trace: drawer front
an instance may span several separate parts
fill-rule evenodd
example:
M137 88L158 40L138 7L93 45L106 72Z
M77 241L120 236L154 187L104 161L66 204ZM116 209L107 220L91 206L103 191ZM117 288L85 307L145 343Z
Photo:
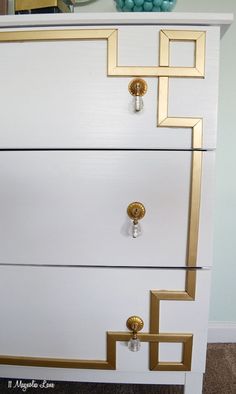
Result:
M0 267L0 291L1 297L0 310L1 314L0 359L1 364L82 369L91 369L139 372L148 372L158 375L158 371L203 371L206 339L209 279L210 271L202 270L197 272L196 300L184 298L186 278L185 270L147 269L70 268L46 267ZM138 334L141 341L141 349L137 352L130 352L126 344L132 336L126 326L126 320L133 315L139 315L144 321L144 329ZM149 362L151 340L155 345L159 340L159 356L154 351ZM163 296L163 288L169 297L169 301L161 301L167 296ZM161 299L159 309L155 303L155 297ZM159 323L159 328L155 327L157 319ZM73 375L76 379L76 370Z
M66 31L64 27L38 30L25 28L25 33L20 29L15 32L0 32L0 83L1 87L0 104L1 123L0 148L113 148L161 148L188 149L193 148L215 148L217 98L219 29L215 27L171 27L171 31L164 26L112 26L108 28L96 27L89 28L73 27ZM143 110L136 113L134 109L134 98L128 91L129 82L136 77L144 78L147 84L147 93L143 96L144 106ZM167 59L168 48L170 48L170 58ZM196 65L194 63L196 47Z
M202 266L211 264L211 237L212 169L214 158L214 152L152 151L153 152L129 151L1 151L0 156L0 262L6 264L92 265L125 266ZM146 214L139 223L140 231L137 238L133 238L133 221L127 216L127 206L133 202L140 202L146 207ZM203 170L201 191L199 186L201 170L201 159ZM199 214L200 218L199 238L197 229Z

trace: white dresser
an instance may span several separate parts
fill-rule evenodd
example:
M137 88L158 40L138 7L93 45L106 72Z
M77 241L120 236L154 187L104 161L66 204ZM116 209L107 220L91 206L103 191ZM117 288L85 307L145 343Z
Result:
M205 363L212 254L212 212L214 164L216 141L220 30L224 31L232 20L232 15L174 14L113 14L14 16L0 18L0 150L0 376L90 382L185 384L185 394L200 394ZM141 345L139 351L130 351L129 346Z

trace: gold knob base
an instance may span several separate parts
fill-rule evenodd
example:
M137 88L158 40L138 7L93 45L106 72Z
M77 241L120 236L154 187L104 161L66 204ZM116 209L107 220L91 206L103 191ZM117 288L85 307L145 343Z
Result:
M139 221L140 220L144 217L146 212L145 208L143 204L139 202L134 202L130 203L127 209L127 213L130 218L131 219L135 221Z
M140 78L135 78L137 79L133 79L129 84L128 88L131 95L136 96L142 96L146 94L147 90L147 84L144 80Z
M127 328L131 331L133 332L137 332L141 330L142 330L143 326L144 328L144 323L142 319L138 316L133 316L129 317L126 323Z

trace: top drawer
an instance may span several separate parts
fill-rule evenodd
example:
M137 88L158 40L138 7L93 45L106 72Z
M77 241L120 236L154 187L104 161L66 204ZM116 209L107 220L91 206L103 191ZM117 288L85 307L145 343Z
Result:
M1 127L0 140L0 148L141 148L172 149L215 148L218 76L219 27L167 26L88 26L38 28L2 29L0 33L0 83L1 87L0 102ZM142 77L147 83L147 92L143 98L144 106L143 111L135 112L134 99L127 89L131 79Z

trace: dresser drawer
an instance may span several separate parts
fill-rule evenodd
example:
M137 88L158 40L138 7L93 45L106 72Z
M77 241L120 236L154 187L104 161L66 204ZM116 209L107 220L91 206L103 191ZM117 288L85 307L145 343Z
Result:
M68 368L74 368L74 378L80 376L82 381L83 374L75 369L91 369L147 372L153 369L154 378L158 384L158 371L174 370L179 371L190 370L199 372L204 370L204 361L206 336L202 327L207 324L208 287L210 271L202 270L197 273L197 287L195 303L191 300L176 301L171 295L184 292L186 280L185 270L147 269L71 268L45 267L0 267L0 298L7 301L0 304L1 322L0 349L0 364L11 364ZM126 325L127 319L134 314L143 318L144 325L140 338L142 342L140 351L132 352L128 350L127 343L131 337ZM159 357L150 368L149 351L150 341L160 340ZM151 294L157 294L160 289L170 295L169 301L160 301L160 311L151 304ZM157 318L159 322L159 331L163 337L150 337L150 333L157 334L155 328L151 329L149 321L155 322ZM54 376L51 369L51 380ZM176 364L174 369L171 362ZM168 364L160 366L162 362Z
M171 26L171 30L163 26L139 26L79 27L71 26L69 29L65 27L31 28L9 30L0 32L0 84L1 88L0 103L1 125L0 148L161 148L188 149L193 147L192 138L193 128L196 135L195 148L214 148L216 135L217 84L218 78L217 67L218 59L219 27L207 27ZM129 82L136 77L143 78L147 84L147 93L143 96L144 106L142 111L135 113L134 100L128 90ZM195 48L197 48L196 64L194 64ZM170 46L170 60L166 58Z
M182 266L209 265L211 261L211 217L213 152L165 151L1 151L0 156L0 262L6 264L92 265L103 266ZM138 238L133 238L133 223L127 214L127 208L131 202L140 202L146 207L146 214L140 222L140 232ZM202 187L200 190L201 170L201 161L203 166ZM199 203L200 207L200 222L198 243L198 225Z

